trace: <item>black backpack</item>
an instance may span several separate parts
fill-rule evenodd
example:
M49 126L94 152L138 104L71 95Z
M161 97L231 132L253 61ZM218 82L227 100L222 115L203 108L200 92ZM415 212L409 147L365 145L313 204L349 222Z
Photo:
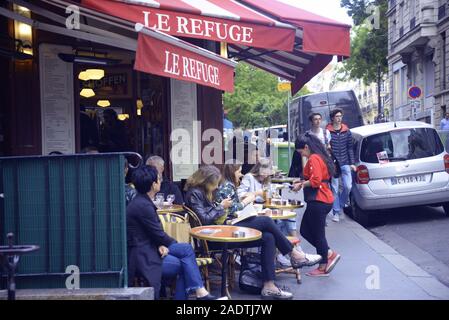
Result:
M239 278L239 289L247 293L257 295L261 294L263 286L263 281L261 263L261 255L258 253L254 253L250 252L242 256L242 261Z

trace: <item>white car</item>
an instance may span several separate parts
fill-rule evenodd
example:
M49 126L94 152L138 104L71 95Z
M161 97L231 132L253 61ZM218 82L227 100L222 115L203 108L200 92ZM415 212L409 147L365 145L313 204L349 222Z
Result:
M380 210L423 205L438 206L443 206L446 214L449 215L449 156L444 147L436 130L430 125L422 122L408 121L374 124L350 129L353 135L355 156L357 169L350 197L351 206L345 211L363 225L368 225L373 216L379 217Z

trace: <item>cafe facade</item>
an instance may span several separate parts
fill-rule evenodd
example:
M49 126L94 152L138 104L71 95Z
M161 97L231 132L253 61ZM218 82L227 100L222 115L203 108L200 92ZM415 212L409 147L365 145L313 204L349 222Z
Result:
M144 156L157 154L166 159L173 159L171 151L175 145L185 144L189 153L182 156L186 161L166 161L166 172L175 181L188 178L204 160L202 153L212 154L212 159L222 159L223 148L210 149L211 144L220 146L223 129L223 92L234 92L234 68L240 60L246 62L291 82L293 95L336 56L342 59L349 56L349 35L350 27L290 6L278 0L243 0L239 1L197 0L149 0L145 1L87 0L74 1L52 0L29 1L23 0L8 0L0 5L0 70L3 77L0 89L0 157L36 155L47 155L51 153L73 154L82 152L90 147L101 147L103 114L106 109L113 109L123 124L127 151L137 152ZM216 129L221 135L205 134L209 129Z

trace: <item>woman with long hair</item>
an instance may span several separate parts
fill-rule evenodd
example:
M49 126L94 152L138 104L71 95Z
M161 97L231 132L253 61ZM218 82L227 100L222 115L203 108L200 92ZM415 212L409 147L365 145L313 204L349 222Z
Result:
M264 286L262 290L262 298L267 299L271 298L276 299L292 299L293 295L289 292L284 291L277 287L274 282L275 278L275 263L276 247L284 254L291 254L291 262L293 266L297 268L314 265L320 261L321 257L314 255L306 254L295 249L289 241L275 224L271 218L267 217L258 216L246 219L236 224L238 226L252 228L256 229L262 232L262 236L261 240L245 243L235 243L229 246L231 248L241 248L262 247L262 273L264 282ZM227 223L230 219L228 212L224 209L234 208L239 206L237 202L240 201L238 197L228 197L218 202L213 200L214 194L218 188L222 178L220 171L215 166L203 166L189 178L186 184L186 205L194 211L199 217L204 225L217 224L217 220L223 223ZM229 186L233 189L233 193L236 194L236 186L231 183L237 181L240 175L241 166L227 164L224 169L229 173L228 177L231 181ZM211 242L209 246L219 248L219 244ZM231 167L237 170L232 173Z
M317 137L309 133L306 133L298 138L295 143L295 150L308 160L304 168L304 180L295 181L293 185L293 190L298 191L304 188L304 197L307 204L307 208L304 214L301 224L300 232L303 237L316 248L318 254L323 257L317 269L307 274L310 276L327 276L333 269L340 258L339 254L329 248L325 233L325 226L327 214L331 211L334 197L329 184L335 172L334 162L327 151L325 147Z

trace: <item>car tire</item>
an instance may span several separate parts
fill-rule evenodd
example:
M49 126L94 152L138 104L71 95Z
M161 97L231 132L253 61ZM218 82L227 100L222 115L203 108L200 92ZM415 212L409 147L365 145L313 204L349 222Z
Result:
M372 210L364 210L360 208L352 195L350 197L350 207L347 208L347 214L351 216L354 220L364 227L369 227L373 225L373 224L377 224L382 220L379 214Z
M447 217L449 217L449 202L444 204L443 203L443 208Z

